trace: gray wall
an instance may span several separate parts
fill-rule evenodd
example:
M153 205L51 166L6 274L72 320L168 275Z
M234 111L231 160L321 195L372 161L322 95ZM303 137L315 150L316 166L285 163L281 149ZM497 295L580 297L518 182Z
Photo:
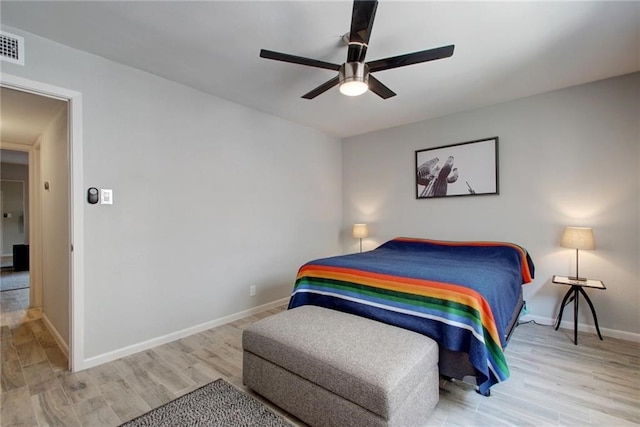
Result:
M67 47L20 30L6 30L25 37L26 67L3 63L3 72L81 92L83 96L83 176L85 187L111 188L114 192L114 205L88 205L84 199L74 201L84 205L85 271L85 358L93 358L289 296L298 267L308 259L340 252L341 188L341 141L310 129L221 99L119 64ZM250 285L257 285L257 296L249 297Z
M357 251L356 242L347 235L352 223L369 222L371 238L363 243L368 250L396 235L455 240L493 240L514 242L528 249L536 264L536 280L525 288L525 296L532 315L547 321L555 317L561 297L568 288L550 283L553 274L568 275L575 272L575 251L558 247L564 225L593 226L596 242L596 251L580 251L580 275L603 280L607 286L607 291L589 290L598 313L600 326L620 335L640 333L640 285L639 280L640 188L638 172L640 168L640 73L557 91L480 109L346 139L343 144L343 244L348 251ZM415 150L473 140L499 135L500 195L419 200L415 198ZM593 323L585 303L581 308L580 322ZM565 319L572 320L572 314L567 312Z

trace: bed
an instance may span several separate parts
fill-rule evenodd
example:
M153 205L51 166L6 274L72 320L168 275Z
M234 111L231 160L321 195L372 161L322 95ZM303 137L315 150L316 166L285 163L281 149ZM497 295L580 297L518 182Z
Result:
M503 353L523 306L522 284L532 282L535 267L526 249L514 244L499 242L455 242L408 238L395 238L368 252L320 259L306 263L299 270L288 308L306 305L314 305L358 315L417 332L436 340L440 347L440 374L446 377L459 379L474 384L480 393L488 396L491 386L508 378L509 370Z

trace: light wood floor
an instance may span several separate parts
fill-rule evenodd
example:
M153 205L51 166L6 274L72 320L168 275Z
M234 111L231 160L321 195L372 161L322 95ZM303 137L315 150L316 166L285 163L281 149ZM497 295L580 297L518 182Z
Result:
M66 361L42 322L37 319L2 327L1 417L0 426L22 425L115 426L218 378L223 378L241 388L242 357L241 336L243 329L257 320L283 310L284 306L93 368L73 374L66 370ZM571 342L572 331L555 331L550 327L528 324L517 328L506 352L512 375L507 381L493 387L491 397L481 397L471 387L459 382L441 382L440 400L429 422L433 426L503 425L522 426L570 425L583 426L622 426L640 425L640 344L605 337L604 342L589 334L580 334L578 347Z
M2 325L14 323L16 316L19 316L25 313L15 313L18 312L23 312L27 310L29 306L29 288L23 289L0 292L0 312L6 320L2 322Z

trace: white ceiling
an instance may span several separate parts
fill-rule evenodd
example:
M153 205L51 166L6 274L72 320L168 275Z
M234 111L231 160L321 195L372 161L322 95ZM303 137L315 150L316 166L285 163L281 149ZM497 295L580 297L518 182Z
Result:
M452 58L380 72L374 75L399 95L383 101L371 92L356 98L345 97L335 88L312 100L300 99L301 95L335 76L332 71L262 59L258 56L261 48L338 63L346 60L346 48L340 37L349 30L352 3L348 1L167 1L111 2L5 1L1 2L1 22L219 96L341 137L349 136L436 117L640 70L640 2L526 2L380 1L367 55L367 61L450 44L457 45ZM28 64L29 48L27 44L25 55Z
M65 101L6 88L2 87L0 91L0 141L21 144L32 145L56 116L66 105Z

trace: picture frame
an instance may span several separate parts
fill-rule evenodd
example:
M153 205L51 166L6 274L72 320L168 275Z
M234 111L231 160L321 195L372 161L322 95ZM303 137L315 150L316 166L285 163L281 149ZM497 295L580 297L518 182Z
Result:
M463 196L499 195L498 136L414 151L415 152L416 199L422 199Z

